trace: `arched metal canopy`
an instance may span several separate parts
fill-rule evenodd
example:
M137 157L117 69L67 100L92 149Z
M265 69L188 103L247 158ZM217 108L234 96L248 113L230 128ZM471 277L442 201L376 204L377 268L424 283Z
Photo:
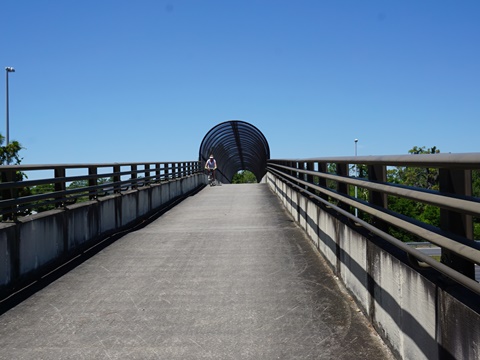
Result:
M217 162L217 179L224 182L231 182L234 175L241 170L247 170L252 172L256 177L259 182L266 173L266 169L267 161L270 157L269 145L265 137L255 126L243 121L231 120L219 124L212 128L205 136L200 146L199 155L199 159L203 165L210 155L213 154Z

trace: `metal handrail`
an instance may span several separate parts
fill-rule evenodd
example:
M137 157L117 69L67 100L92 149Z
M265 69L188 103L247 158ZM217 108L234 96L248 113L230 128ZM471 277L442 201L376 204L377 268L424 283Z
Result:
M0 213L3 221L14 220L18 217L33 212L45 205L54 205L57 209L73 203L82 198L94 200L107 195L154 184L181 178L198 173L202 171L199 161L184 161L181 162L103 163L89 164L76 164L10 165L0 166L1 181L0 186ZM24 189L30 190L40 185L53 185L54 191L31 195ZM89 185L71 189L67 186L76 181L85 181ZM73 175L66 175L69 171L81 172ZM44 175L45 170L54 175ZM102 179L109 180L101 184ZM36 177L31 181L30 177ZM29 178L23 180L25 176ZM23 195L19 194L23 191Z
M336 211L391 243L402 250L459 283L480 294L480 286L471 275L474 264L480 264L480 245L473 240L473 218L480 219L480 198L471 195L471 172L480 168L480 153L467 154L435 154L388 156L341 157L304 159L269 159L267 169L297 191L325 206ZM386 179L387 168L394 166L438 169L441 178L439 191L429 190L390 183ZM439 228L395 212L388 208L387 195L408 199L438 207L441 214L442 223ZM388 233L388 225L401 229L423 240L440 246L443 254L454 254L453 260L448 263L437 262ZM356 165L368 166L368 178L358 178L350 175L349 166ZM350 195L349 187L359 187L368 191L369 199L361 199ZM355 208L371 217L370 222L353 214ZM336 173L328 173L328 164L336 164ZM327 181L336 186L331 187L327 186ZM465 221L458 221L458 216L462 217Z

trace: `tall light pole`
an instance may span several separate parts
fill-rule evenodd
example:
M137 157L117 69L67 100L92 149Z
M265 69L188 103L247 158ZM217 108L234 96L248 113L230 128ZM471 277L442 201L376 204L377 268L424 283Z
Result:
M8 86L9 74L11 72L15 72L15 69L12 67L7 67L5 68L6 72L6 145L10 144L9 143L9 84Z
M355 159L357 156L357 147L358 139L356 139L354 140L355 148ZM355 177L358 178L358 165L359 164L355 163ZM359 209L355 208L355 216L358 217L358 210ZM357 198L357 186L355 186L355 198ZM355 160L356 162L356 159Z

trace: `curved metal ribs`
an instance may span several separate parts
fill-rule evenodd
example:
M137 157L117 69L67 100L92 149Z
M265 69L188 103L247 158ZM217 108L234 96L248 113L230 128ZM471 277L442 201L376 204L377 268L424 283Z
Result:
M210 155L213 154L217 162L217 179L224 182L231 182L234 175L241 170L247 170L252 172L256 177L259 182L266 173L266 169L267 161L270 157L269 145L265 137L255 126L243 121L231 120L219 124L212 128L205 136L202 141L199 152L199 160L204 164Z

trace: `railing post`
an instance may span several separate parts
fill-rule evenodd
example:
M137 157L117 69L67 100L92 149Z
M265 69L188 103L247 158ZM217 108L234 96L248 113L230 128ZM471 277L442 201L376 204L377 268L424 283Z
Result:
M458 195L472 196L472 175L471 170L443 169L439 170L439 184L441 193L452 193ZM473 221L472 216L445 209L440 209L440 229L448 231L469 239L473 240ZM470 278L475 279L475 268L473 263L465 259L446 249L442 249L441 262Z
M151 174L149 170L150 170L150 164L146 164L144 165L145 173L144 171L145 180L145 184L143 185L149 185L152 181L150 177L150 173Z
M15 170L8 169L10 170L3 170L1 173L1 181L2 183L13 182L15 179ZM16 189L14 188L10 188L12 189L6 189L2 191L2 200L8 200L14 198ZM12 207L7 209L12 211L4 214L3 215L3 220L12 220L14 219L15 209L16 208Z
M167 181L168 179L168 163L163 163L163 169L162 167L163 173L163 181Z
M296 178L297 179L299 179L299 172L296 170L299 169L299 162L295 161L294 161L290 163L292 168L295 170L292 170L292 176ZM293 182L298 186L300 186L299 185L298 181Z
M314 171L314 163L310 161L308 162L306 162L306 170L310 171ZM306 181L311 184L313 184L314 178L314 176L310 174L307 174L306 177ZM308 186L304 187L307 189L308 189Z
M348 164L338 163L336 165L336 175L344 177L348 177ZM344 195L348 195L348 186L346 183L342 182L337 182L337 190L340 194ZM339 202L338 206L344 210L349 211L349 205L343 202Z
M327 173L327 163L323 162L319 162L318 165L318 172L321 173ZM327 180L324 178L319 176L318 181L318 185L323 188L326 189L327 187ZM323 199L328 201L328 195L321 193L320 196Z
M292 161L288 161L290 162L286 162L286 164L284 164L291 168L290 172L289 170L289 175L292 175L290 176L295 177L295 173L293 169L294 167L294 162Z
M66 190L65 180L59 181L57 180L60 178L65 178L66 173L65 168L61 167L61 168L56 167L54 170L55 181L54 186L55 194L54 196L56 200L60 199L60 200L64 198L64 195L58 196L57 193ZM63 202L61 201L56 201L55 203L55 207L58 208L63 206Z
M155 182L160 182L161 180L161 165L160 163L156 163L155 166Z
M88 168L89 174L90 175L95 175L95 177L88 180L88 184L90 188L89 193L89 199L91 200L95 200L97 197L98 189L96 189L96 188L92 190L91 187L94 187L98 185L97 169L97 167L96 166L92 166Z
M136 189L137 187L137 165L133 165L132 163L131 168L130 175L131 183L131 187L132 189Z
M387 181L386 174L386 166L382 165L368 165L368 177L369 181L379 182L384 183ZM369 191L369 200L370 204L378 206L385 209L388 207L387 199L387 195L384 193L376 191ZM380 219L375 217L373 220L372 225L381 230L386 232L388 229L388 224Z
M114 193L120 193L121 191L121 183L120 185L121 177L120 175L121 169L120 165L114 165L113 168L114 176L113 174L114 189Z

